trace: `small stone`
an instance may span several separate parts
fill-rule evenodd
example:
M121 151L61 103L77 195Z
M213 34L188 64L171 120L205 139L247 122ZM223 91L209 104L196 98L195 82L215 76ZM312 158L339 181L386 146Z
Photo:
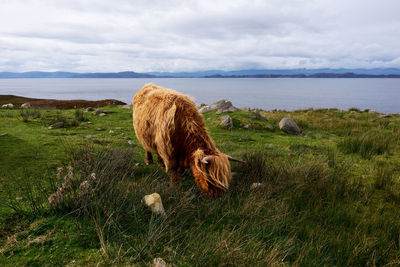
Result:
M115 111L111 110L103 110L102 113L109 114L117 113Z
M95 115L99 115L104 112L101 110L96 110L91 113Z
M231 117L228 115L224 115L226 116L221 117L221 121L222 120L220 124L220 125L229 129L232 129L233 127L233 123Z
M134 145L133 144L132 140L128 140L128 144L130 145Z
M121 108L126 109L131 109L132 107L133 106L126 104L128 105L122 105Z
M92 122L90 121L86 122L89 124L92 124Z
M32 106L28 103L23 103L21 106L21 108L27 109L31 107Z
M390 114L381 114L383 115L379 115L378 118L389 118L393 116Z
M49 127L49 129L53 129L60 128L64 127L64 122L57 122L53 124Z
M28 246L36 245L40 245L44 244L47 238L47 236L43 235L41 236L40 236L30 241L29 240Z
M103 131L105 129L101 128L96 128L96 131Z
M250 124L247 124L243 126L243 128L248 129L250 126Z
M109 134L114 134L114 132L115 131L111 130L110 129Z
M166 262L161 258L155 258L153 261L153 267L166 267Z
M140 163L135 163L135 167L139 167L140 165Z
M152 193L154 194L147 195L143 197L142 202L143 203L146 205L151 209L153 213L164 216L166 215L161 199L161 196L157 193Z
M108 115L105 113L101 113L98 115L102 117Z
M0 137L5 136L8 134L6 133L2 133L1 135L0 133Z
M256 189L264 187L264 184L262 183L253 183L250 188L251 189Z
M257 108L254 112L256 115L256 117L265 121L268 121L267 118L260 114L260 112Z

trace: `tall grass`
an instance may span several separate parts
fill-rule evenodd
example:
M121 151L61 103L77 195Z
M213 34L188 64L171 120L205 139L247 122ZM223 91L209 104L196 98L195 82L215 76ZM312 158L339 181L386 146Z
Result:
M346 153L355 153L360 154L364 158L370 158L374 155L381 155L389 152L394 142L394 138L390 133L386 133L381 131L376 131L373 130L361 133L357 132L353 132L348 136L343 139L338 145L341 150Z

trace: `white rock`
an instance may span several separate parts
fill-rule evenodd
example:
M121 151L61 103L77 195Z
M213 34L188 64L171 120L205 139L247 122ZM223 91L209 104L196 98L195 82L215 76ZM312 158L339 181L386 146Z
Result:
M264 187L264 184L262 183L253 183L250 188L251 189L255 189Z
M110 129L109 134L114 134L114 132L115 131L111 130Z
M155 258L153 261L153 267L164 267L166 266L166 262L161 258Z
M27 109L31 107L32 106L28 103L23 103L21 106L21 108Z
M2 108L7 109L13 109L14 107L15 106L11 103L7 104L2 105Z
M158 214L164 216L166 215L161 199L161 196L157 193L152 193L154 194L147 195L143 197L142 202L146 205L151 209L153 213Z
M105 113L101 113L98 115L102 117L108 115Z
M128 144L131 145L133 144L132 140L128 140Z

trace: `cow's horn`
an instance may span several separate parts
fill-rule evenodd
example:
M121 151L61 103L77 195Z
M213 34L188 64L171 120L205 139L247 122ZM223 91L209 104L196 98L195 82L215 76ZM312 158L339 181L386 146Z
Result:
M236 159L228 155L227 154L228 160L236 162L245 163L246 163L246 162L242 160Z
M208 156L204 157L201 161L202 163L207 164L208 164L211 158L211 156Z

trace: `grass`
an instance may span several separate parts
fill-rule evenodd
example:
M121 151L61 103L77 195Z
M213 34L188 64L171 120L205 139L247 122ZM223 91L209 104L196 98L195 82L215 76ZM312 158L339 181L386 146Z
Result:
M166 173L156 166L145 166L144 152L133 134L130 110L108 107L116 113L101 117L75 110L40 110L41 117L29 116L27 123L20 119L20 110L0 110L0 133L8 133L0 138L0 148L8 153L0 154L0 228L0 265L149 265L157 256L176 266L200 265L215 266L226 265L287 266L351 266L400 265L400 212L398 208L400 201L399 133L400 115L381 119L374 113L319 109L313 110L260 112L268 121L252 117L252 112L240 111L229 114L233 118L234 130L219 128L220 116L212 112L204 114L207 127L220 150L232 156L244 159L246 164L233 163L232 168L234 175L229 191L215 201L203 196L195 184L190 172L185 173L180 186L170 187ZM143 196L155 192L160 193L166 212L166 217L153 215L141 202ZM280 131L277 125L282 117L290 117L303 129L303 136L291 136ZM47 198L58 190L63 192L63 197L53 206ZM67 127L56 129L47 129L52 122L65 119ZM259 187L251 189L252 183L262 183ZM67 122L77 120L76 126ZM100 126L105 131L96 131Z

